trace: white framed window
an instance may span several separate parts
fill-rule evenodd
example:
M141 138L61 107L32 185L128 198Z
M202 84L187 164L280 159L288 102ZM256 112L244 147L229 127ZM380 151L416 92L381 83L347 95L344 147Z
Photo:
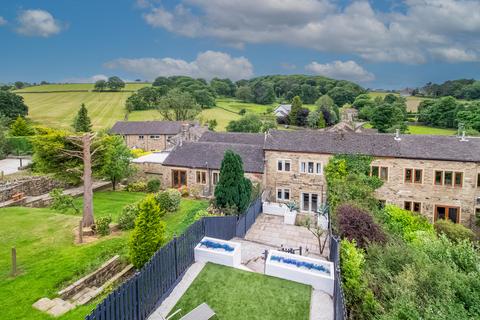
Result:
M323 174L323 166L321 162L309 161L305 161L301 160L300 163L300 172L303 173L320 175Z
M306 212L314 213L318 211L320 204L320 195L316 193L308 193L302 192L300 196L300 210Z
M288 188L277 188L277 201L289 201L290 199L290 189Z
M160 139L160 135L150 135L150 138L155 140Z
M201 184L206 184L206 175L207 175L205 171L196 171L196 183Z
M291 160L285 159L281 159L277 160L277 171L291 172Z

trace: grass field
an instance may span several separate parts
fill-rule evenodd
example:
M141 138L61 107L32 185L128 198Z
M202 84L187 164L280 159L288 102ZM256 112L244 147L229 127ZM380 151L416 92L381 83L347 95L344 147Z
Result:
M127 251L128 232L123 233L119 236L107 236L91 244L77 245L73 244L73 229L78 225L79 217L67 214L62 214L47 208L42 209L18 207L0 209L0 282L1 320L23 319L32 320L52 319L51 317L32 308L31 305L41 297L55 297L57 291L94 269L116 254L126 257ZM95 217L112 214L114 221L125 204L137 201L146 195L142 193L110 192L97 192L94 196ZM188 199L182 199L180 211L166 215L163 219L167 225L168 236L172 237L174 233L179 234L183 232L193 220L195 214L199 209L208 207L208 202ZM74 320L83 319L100 299L89 304L78 308L57 319L64 320ZM14 278L10 276L10 247L17 247L17 259L21 274Z
M58 91L92 90L94 89L94 83L76 83L74 84L53 84L33 86L24 88L23 89L15 90L16 93L29 92L41 92ZM148 83L126 83L124 90L132 90L136 91L143 87L152 85Z
M453 129L448 129L438 128L420 125L409 125L408 128L410 134L416 134L437 135L454 135L458 132L457 131Z
M281 319L298 320L309 320L309 311L311 290L310 286L260 274L208 263L172 310L182 309L182 315L184 315L202 303L206 303L214 310L217 316L213 319L244 320L277 320ZM172 319L179 319L178 315Z

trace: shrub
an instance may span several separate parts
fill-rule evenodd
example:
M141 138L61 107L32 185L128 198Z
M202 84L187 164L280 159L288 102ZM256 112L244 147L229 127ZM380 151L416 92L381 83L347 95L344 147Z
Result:
M139 204L135 203L133 204L129 204L125 206L122 210L122 212L119 217L119 228L122 230L130 230L134 228L135 224L135 220L137 216L139 211L138 205Z
M364 275L365 255L362 249L357 248L355 240L350 241L346 240L341 240L340 256L342 275L342 280L346 301L347 307L349 311L349 319L372 319L380 307L373 293L368 286L368 280Z
M159 179L153 178L155 179L150 179L147 183L147 192L151 193L155 193L159 191L161 186L161 183Z
M126 188L126 191L131 192L146 192L147 190L147 183L146 183L143 181L136 181L138 182L133 182L128 184Z
M153 152L145 151L142 149L136 148L131 150L132 155L134 158L138 158L145 155L150 154Z
M178 211L181 200L181 194L178 190L174 189L168 189L162 192L161 192L156 195L156 200L161 209L168 212L173 212Z
M434 233L433 227L425 217L419 214L410 211L404 210L398 207L391 205L387 205L384 209L385 216L384 214L385 223L390 230L392 232L402 236L405 240L410 241L414 240L417 232L425 232L428 234L433 235Z
M281 117L277 117L277 124L283 125L287 125L289 124L289 120L288 116L279 116Z
M101 217L96 219L95 222L95 229L98 234L102 236L105 236L110 234L110 229L109 225L112 221L112 218L109 216L105 216L107 217Z
M243 108L241 109L240 109L238 113L240 114L238 115L245 115L246 111L246 110L247 109Z
M71 195L63 194L64 190L61 188L55 188L51 190L49 194L52 199L52 202L50 206L52 209L57 210L63 213L67 213L69 210L73 210L76 214L80 214L80 210L79 209L76 205L74 199Z
M149 195L139 203L138 210L139 208L138 216L135 221L135 227L131 235L129 242L129 254L131 262L137 269L140 269L166 241L165 232L165 223L160 220L161 210L154 196L153 195Z
M202 219L204 217L211 217L216 215L212 213L211 213L206 210L200 210L195 214L194 218L194 222L195 221Z
M349 205L341 205L336 211L339 233L342 238L350 240L355 240L359 247L364 248L373 242L382 243L386 243L386 237L379 225L375 223L372 216L368 213L356 207Z
M458 241L467 240L474 241L475 235L473 231L467 228L460 224L456 224L448 220L438 220L434 225L435 230L439 234L444 234L448 238L453 241Z

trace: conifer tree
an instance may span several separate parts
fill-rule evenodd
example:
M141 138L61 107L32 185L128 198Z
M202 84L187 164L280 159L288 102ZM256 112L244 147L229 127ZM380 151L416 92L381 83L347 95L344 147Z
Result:
M244 177L243 163L241 157L231 150L227 150L224 155L221 166L219 181L215 189L215 193L216 205L220 208L235 208L240 215L249 205L251 196L252 184L250 180Z
M165 234L165 223L161 221L161 210L153 194L150 194L138 204L138 215L135 221L135 226L129 242L129 253L132 264L138 269L142 267L166 241Z
M297 117L298 113L302 108L302 104L303 104L301 99L299 96L295 96L292 100L291 106L291 110L288 116L289 118L289 123L292 125L297 125Z
M92 127L91 122L91 121L88 115L88 111L85 106L86 105L82 103L82 104L74 120L73 125L75 132L91 132Z

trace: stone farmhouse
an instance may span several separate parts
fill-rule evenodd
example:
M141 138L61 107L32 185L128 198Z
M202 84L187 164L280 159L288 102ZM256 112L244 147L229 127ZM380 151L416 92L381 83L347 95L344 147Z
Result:
M172 148L175 144L175 140L184 139L182 140L193 141L197 140L206 129L204 127L200 127L197 122L174 121L117 121L109 132L123 136L128 147L131 148L138 148L147 151L161 151Z
M432 222L438 219L448 219L472 228L475 223L475 215L480 213L480 139L439 136L378 134L313 131L285 131L273 130L266 134L232 133L219 133L207 132L196 142L184 142L178 145L161 161L144 165L143 170L153 174L160 175L164 186L178 187L183 185L197 190L204 196L211 196L219 177L220 166L225 150L230 149L238 153L242 157L246 174L253 182L260 182L265 190L268 201L281 202L296 201L302 214L314 213L326 199L326 183L323 169L334 154L355 154L372 155L374 159L371 168L371 174L377 176L384 181L384 185L377 190L377 197L382 203L393 204L412 211L418 212L428 217Z

